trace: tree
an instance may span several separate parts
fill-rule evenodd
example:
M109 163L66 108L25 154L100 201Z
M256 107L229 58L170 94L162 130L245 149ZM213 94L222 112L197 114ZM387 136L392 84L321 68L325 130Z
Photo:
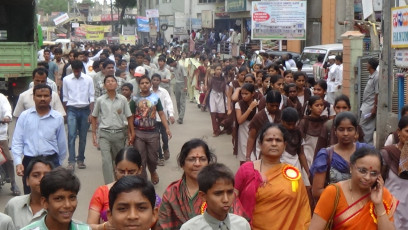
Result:
M39 10L43 10L45 14L51 14L51 12L67 12L68 10L68 1L66 0L39 0L38 4L38 8Z
M137 6L137 0L116 0L114 4L116 8L118 8L120 10L119 21L121 25L122 25L126 24L124 20L125 10L128 8L133 8Z
M93 0L82 0L82 4L89 4L91 8L92 7L95 5L95 1Z

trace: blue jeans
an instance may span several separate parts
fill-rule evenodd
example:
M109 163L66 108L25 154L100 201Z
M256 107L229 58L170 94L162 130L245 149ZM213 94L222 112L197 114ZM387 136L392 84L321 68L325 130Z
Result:
M74 163L78 161L84 162L85 158L84 154L85 150L87 134L90 125L88 119L90 112L89 106L83 108L79 108L68 106L67 109L67 116L68 138L68 146L69 154L68 163ZM78 133L79 137L79 142L78 155L76 159L75 146L75 140Z

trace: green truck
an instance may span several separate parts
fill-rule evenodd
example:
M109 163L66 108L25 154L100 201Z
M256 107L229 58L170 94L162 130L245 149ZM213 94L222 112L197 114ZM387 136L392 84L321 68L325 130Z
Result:
M37 31L37 17L36 10L37 0L1 0L0 3L0 92L8 96L10 101L14 106L17 101L19 94L27 89L32 79L31 75L33 70L37 64L38 36Z

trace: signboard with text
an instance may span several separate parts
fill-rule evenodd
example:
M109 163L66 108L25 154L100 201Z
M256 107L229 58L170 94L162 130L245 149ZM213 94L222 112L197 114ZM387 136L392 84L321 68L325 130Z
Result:
M146 17L149 18L158 18L159 16L159 10L157 9L147 9L146 12Z
M395 64L397 67L404 68L408 67L408 49L399 49L395 51L395 55L394 60L395 60Z
M279 1L252 2L252 23L251 38L254 39L283 40L306 40L306 24L307 18L306 16L307 0L277 0Z
M69 17L67 13L65 13L61 15L54 19L53 20L56 26L57 25L58 25L70 19L69 18Z
M99 41L104 40L104 33L105 27L103 26L94 26L88 25L84 28L86 28L86 39L89 40Z
M227 0L226 3L226 11L229 12L239 12L246 11L246 0Z
M403 6L405 7L400 7L392 8L391 13L392 20L391 21L392 25L391 26L391 47L394 48L408 48L408 6Z

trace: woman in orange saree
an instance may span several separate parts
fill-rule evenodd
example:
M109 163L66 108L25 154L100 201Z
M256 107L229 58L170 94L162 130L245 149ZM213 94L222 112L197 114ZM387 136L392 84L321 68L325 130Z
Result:
M259 137L262 157L260 160L245 162L239 169L235 177L235 187L246 213L251 219L252 230L268 230L272 229L287 230L307 230L311 218L309 201L306 189L301 178L300 171L294 166L280 162L280 158L285 149L288 136L286 129L280 125L272 123L268 123L261 131Z
M351 171L351 179L344 181L335 184L339 191L339 200L336 208L335 205L335 199L337 191L336 187L332 185L328 186L321 195L316 207L314 213L309 229L318 230L323 230L330 219L334 209L333 225L331 229L342 230L350 229L369 230L394 230L393 216L399 201L384 187L384 182L381 176L382 160L381 154L376 149L360 148L350 157Z

